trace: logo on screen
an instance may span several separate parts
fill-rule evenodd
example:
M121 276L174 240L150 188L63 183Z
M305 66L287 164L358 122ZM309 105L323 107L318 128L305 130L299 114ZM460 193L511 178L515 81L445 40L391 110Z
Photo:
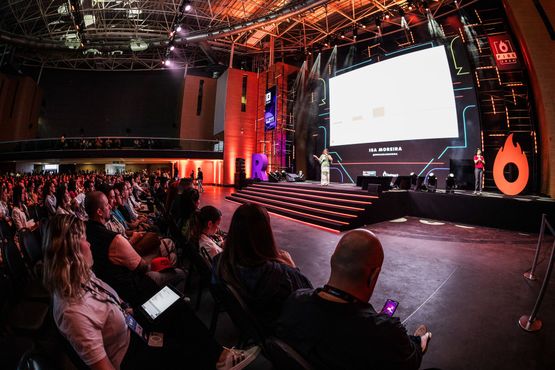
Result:
M265 99L265 103L267 103L271 102L272 95L271 92L267 92L266 95Z

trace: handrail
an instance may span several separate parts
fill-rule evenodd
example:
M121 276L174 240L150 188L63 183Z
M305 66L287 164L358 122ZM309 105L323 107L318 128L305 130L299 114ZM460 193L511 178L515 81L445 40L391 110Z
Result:
M68 137L50 138L44 138L2 141L0 143L0 154L53 151L114 150L156 150L160 151L173 150L184 150L210 152L223 152L223 142L218 140L202 139L191 139L156 137L130 136L96 136L94 137L86 136L80 137Z

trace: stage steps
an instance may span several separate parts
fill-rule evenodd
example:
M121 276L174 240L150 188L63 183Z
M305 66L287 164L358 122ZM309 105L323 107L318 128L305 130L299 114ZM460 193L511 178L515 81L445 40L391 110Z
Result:
M251 184L227 197L228 200L240 203L252 203L264 206L271 212L279 214L297 220L336 231L342 231L355 228L363 224L363 216L378 197L369 195L357 188L349 189L344 189L336 187L320 187L319 185L306 183L301 184L291 183L264 183Z

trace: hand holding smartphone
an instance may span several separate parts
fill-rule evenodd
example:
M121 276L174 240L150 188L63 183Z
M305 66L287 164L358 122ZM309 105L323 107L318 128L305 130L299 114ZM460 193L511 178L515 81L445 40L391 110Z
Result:
M390 317L392 317L396 310L399 304L400 303L396 301L388 298L380 312L382 314L384 314Z

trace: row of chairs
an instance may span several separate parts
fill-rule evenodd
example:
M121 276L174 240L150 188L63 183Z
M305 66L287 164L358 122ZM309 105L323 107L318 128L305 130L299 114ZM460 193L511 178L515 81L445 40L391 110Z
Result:
M302 356L286 343L278 338L265 335L257 320L235 288L225 282L215 278L210 256L193 243L185 240L174 220L167 213L162 204L156 204L163 214L171 237L174 239L182 257L190 263L190 272L195 271L198 276L198 281L196 303L196 311L200 308L203 289L208 289L215 303L211 317L209 331L214 335L219 315L223 312L227 313L240 333L239 347L243 347L252 344L260 345L265 355L278 370L309 370L313 368Z

